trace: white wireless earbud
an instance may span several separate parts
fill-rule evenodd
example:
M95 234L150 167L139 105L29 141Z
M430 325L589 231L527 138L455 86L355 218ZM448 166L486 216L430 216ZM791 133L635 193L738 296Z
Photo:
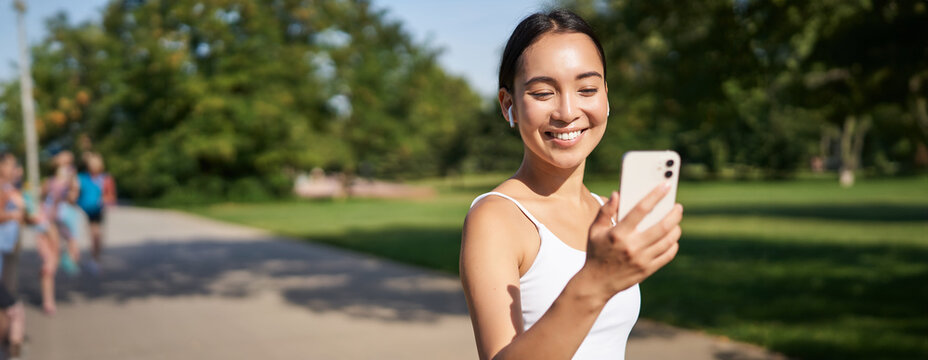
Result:
M510 124L510 127L514 129L515 125L514 119L512 113L512 106L509 106L508 109L508 120Z
M607 117L609 116L610 112L610 108L608 104L607 105Z

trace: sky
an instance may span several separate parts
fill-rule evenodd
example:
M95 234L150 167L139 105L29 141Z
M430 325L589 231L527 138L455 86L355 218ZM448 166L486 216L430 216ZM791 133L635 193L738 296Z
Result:
M497 90L497 73L500 54L511 31L520 20L531 13L543 9L550 1L540 0L442 0L373 0L375 6L387 9L389 18L401 21L415 40L444 50L439 61L451 73L464 77L483 96L494 96ZM109 0L26 0L27 6L26 20L28 41L32 44L38 43L46 34L44 30L44 20L60 11L65 12L73 23L88 21L99 22L103 7ZM0 0L0 82L16 78L16 64L18 60L16 13L12 5L14 0Z

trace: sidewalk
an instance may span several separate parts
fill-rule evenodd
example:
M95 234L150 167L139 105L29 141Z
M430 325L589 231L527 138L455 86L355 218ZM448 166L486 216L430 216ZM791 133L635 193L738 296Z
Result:
M20 267L20 289L27 302L27 342L24 358L45 360L170 359L475 359L476 355L471 327L458 280L447 275L316 244L308 244L281 238L260 230L210 220L177 212L123 207L111 211L102 277L96 278L84 275L72 279L59 274L58 314L50 318L40 312L37 272L38 260L31 243L27 244ZM641 320L630 338L628 359L776 359L761 349Z

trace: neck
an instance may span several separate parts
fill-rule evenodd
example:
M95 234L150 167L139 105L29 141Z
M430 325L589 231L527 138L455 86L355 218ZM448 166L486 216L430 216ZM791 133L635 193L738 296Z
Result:
M546 197L571 198L582 199L589 196L583 183L585 160L575 167L569 168L559 168L534 156L530 151L526 148L523 161L513 178L521 182L535 193Z

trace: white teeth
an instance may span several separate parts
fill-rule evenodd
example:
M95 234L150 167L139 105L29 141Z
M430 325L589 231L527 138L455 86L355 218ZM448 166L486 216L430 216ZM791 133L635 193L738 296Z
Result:
M553 136L558 139L563 140L568 140L566 141L572 140L579 136L581 133L581 131L572 131L574 132L562 133L552 133Z

